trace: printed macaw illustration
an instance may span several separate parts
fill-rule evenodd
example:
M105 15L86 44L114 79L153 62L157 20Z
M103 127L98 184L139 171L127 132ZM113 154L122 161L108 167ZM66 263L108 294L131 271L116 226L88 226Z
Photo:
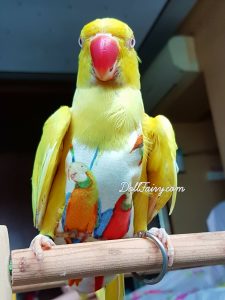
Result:
M130 219L130 215L132 206L132 197L131 193L127 192L120 197L116 203L115 207L114 207L112 216L107 226L102 235L103 239L118 239L123 237L127 232L129 228Z
M66 231L75 231L83 233L92 234L96 225L98 208L98 193L97 184L94 177L92 173L86 165L80 162L72 162L68 169L68 178L73 181L75 185L73 191L69 195L67 194L66 200L67 204L65 210L63 221L64 229Z
M97 185L93 175L89 168L83 163L79 162L72 162L68 169L68 179L73 181L75 185L74 190L66 195L66 207L65 207L62 221L64 226L64 232L73 231L77 231L77 238L73 239L73 238L66 237L65 239L67 243L71 243L80 242L85 240L88 234L92 234L96 225L97 218L98 204L98 194ZM83 279L79 278L77 279L70 279L68 283L71 287L74 283L77 287ZM100 280L96 279L97 283ZM100 279L101 281L104 279Z
M131 208L132 208L132 194L129 192L126 193L121 195L119 199L117 201L113 209L109 209L102 213L100 217L99 218L99 225L95 230L94 235L95 233L95 237L106 239L118 239L124 237L124 236L127 232L129 228Z

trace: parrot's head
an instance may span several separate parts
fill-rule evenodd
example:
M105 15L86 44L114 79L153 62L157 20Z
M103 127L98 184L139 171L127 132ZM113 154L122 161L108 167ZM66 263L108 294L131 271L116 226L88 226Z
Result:
M85 164L78 162L74 162L73 164L72 162L68 169L68 178L75 182L82 182L86 180L87 178L87 173L89 169L88 168Z
M128 86L140 89L140 77L138 67L139 58L134 48L135 44L135 39L132 31L128 25L116 19L110 18L105 18L101 19L97 19L84 26L79 37L79 44L81 48L79 59L77 86L80 87L87 87L95 85L110 86Z

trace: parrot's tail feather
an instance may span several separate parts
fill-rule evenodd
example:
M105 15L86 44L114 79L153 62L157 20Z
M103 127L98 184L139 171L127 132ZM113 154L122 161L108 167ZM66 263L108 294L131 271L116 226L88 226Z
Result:
M122 274L119 275L118 274L114 280L113 280L106 286L105 291L105 300L123 300L124 298L124 290L125 292L124 285L124 275Z

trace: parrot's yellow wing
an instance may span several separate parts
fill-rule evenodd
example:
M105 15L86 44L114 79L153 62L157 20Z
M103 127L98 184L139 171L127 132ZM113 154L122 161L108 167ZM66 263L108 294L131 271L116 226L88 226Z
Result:
M36 153L34 165L33 169L32 182L32 200L33 216L34 224L36 228L40 228L41 223L45 212L49 194L54 176L59 162L61 157L63 145L63 140L66 133L68 129L71 119L71 112L69 107L64 106L59 109L52 115L49 118L45 123L43 129L43 133Z
M148 215L148 222L158 213L160 209L164 207L168 200L172 197L172 201L170 211L170 215L174 208L176 200L177 184L177 176L176 153L177 147L174 132L171 124L167 118L161 115L156 116L155 118L145 115L143 126L143 132L145 139L147 154L146 170L147 180L150 184L152 194L149 198Z

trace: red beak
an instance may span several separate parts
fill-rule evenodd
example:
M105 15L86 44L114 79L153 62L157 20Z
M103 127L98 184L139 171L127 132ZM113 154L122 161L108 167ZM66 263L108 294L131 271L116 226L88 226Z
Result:
M90 47L90 51L93 65L96 77L100 80L103 81L107 81L113 79L115 74L116 68L116 64L119 52L119 50L117 42L113 37L107 34L100 34L93 38L91 42Z

